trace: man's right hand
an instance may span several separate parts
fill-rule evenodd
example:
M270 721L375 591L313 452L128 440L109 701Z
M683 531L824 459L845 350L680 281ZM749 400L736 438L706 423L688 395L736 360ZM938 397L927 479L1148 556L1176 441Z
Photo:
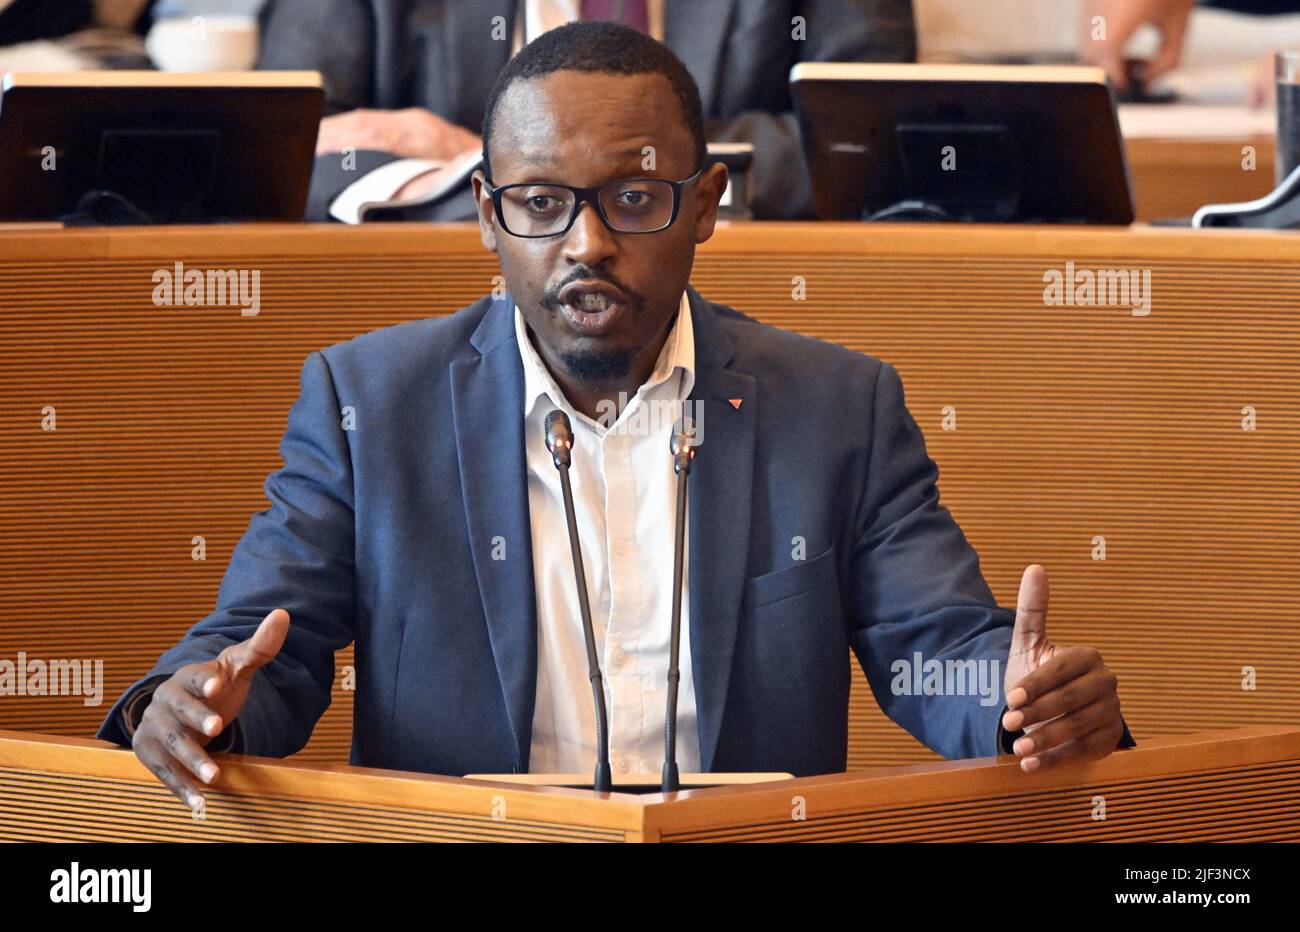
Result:
M225 648L214 660L183 666L156 689L133 735L132 748L142 763L183 802L193 810L203 805L204 798L195 777L209 785L220 770L203 748L236 717L246 701L254 673L277 655L287 636L290 618L284 609L270 611L250 638Z

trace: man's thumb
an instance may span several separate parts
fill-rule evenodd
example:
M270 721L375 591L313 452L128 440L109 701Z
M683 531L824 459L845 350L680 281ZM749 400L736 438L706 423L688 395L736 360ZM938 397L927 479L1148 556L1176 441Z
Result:
M1046 636L1046 620L1049 596L1049 585L1046 569L1037 563L1027 567L1022 577L1018 595L1010 654L1025 653L1035 648Z
M237 646L233 653L234 674L251 674L275 658L283 645L289 629L290 617L285 609L274 609L264 618L252 636Z

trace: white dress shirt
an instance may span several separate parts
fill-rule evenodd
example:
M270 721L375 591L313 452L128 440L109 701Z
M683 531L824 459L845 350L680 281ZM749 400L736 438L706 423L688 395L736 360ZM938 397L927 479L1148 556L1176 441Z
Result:
M529 764L531 773L590 773L595 765L595 713L559 475L544 441L544 419L554 407L566 411L573 425L574 445L570 474L596 644L605 686L611 763L614 774L661 771L671 615L676 484L669 444L670 433L695 382L695 350L689 303L683 293L680 310L652 372L608 429L572 408L529 340L520 310L515 307L515 326L525 377L523 408L533 564L537 610L538 675ZM688 585L685 574L682 593L677 759L681 772L698 772L700 757L690 650Z
M392 203L398 191L415 178L437 169L443 169L457 162L455 158L443 161L411 157L397 160L365 174L342 191L331 203L329 211L334 218L346 223L359 224L362 219L360 208L365 203ZM511 57L527 42L531 42L546 31L579 19L581 0L520 0L519 7L522 14L515 16ZM647 0L647 18L650 35L661 41L663 36L663 0Z

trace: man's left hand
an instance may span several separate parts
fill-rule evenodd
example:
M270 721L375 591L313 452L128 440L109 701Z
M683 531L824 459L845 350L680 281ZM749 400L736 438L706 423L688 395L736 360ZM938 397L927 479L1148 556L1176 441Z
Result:
M1019 590L1013 633L1004 683L1008 711L1003 718L1003 729L1012 732L1023 729L1027 733L1015 742L1014 749L1024 771L1031 772L1069 761L1101 759L1115 749L1123 734L1116 675L1107 668L1098 650L1089 646L1061 647L1052 643L1045 634L1049 590L1046 569L1036 564L1025 569Z

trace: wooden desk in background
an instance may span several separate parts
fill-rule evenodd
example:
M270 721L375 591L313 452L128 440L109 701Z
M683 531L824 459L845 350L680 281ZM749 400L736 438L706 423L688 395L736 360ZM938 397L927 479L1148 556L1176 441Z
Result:
M216 786L208 790L204 818L198 821L127 751L94 741L0 731L0 841L550 841L663 842L774 841L1300 841L1300 730L1254 727L1229 732L1153 740L1093 763L1026 775L1012 757L949 762L757 784L686 791L675 795L614 793L601 797L584 790L465 780L431 775L226 755Z
M1044 562L1052 579L1051 633L1061 642L1096 645L1119 676L1125 716L1138 740L1254 724L1294 724L1300 716L1300 481L1300 424L1296 404L1300 332L1300 240L1259 232L796 224L724 225L699 252L693 282L703 294L771 323L844 344L895 363L940 472L943 498L977 550L994 596L1011 606L1025 564ZM116 695L212 608L221 576L251 514L265 507L262 482L279 465L278 444L307 353L389 323L451 312L490 291L499 269L471 226L390 225L361 228L275 226L0 233L0 658L103 658L106 681L102 706L86 706L79 697L0 697L0 728L89 736ZM155 306L153 274L178 262L189 268L259 270L262 309L251 317L232 307ZM1153 301L1146 317L1123 308L1045 305L1044 274L1068 267L1149 271ZM928 761L935 756L883 716L855 668L849 768ZM347 760L353 698L340 681L304 757ZM40 429L45 405L56 408L58 431ZM1241 429L1245 405L1257 411L1258 430ZM206 561L191 559L195 536L206 538ZM941 428L950 409L959 429Z
M1126 145L1134 194L1137 220L1143 222L1176 218L1189 219L1198 208L1208 203L1233 203L1253 200L1273 191L1275 143L1273 137L1261 136L1242 140L1141 138L1127 140ZM1254 148L1255 170L1247 170L1245 147Z

